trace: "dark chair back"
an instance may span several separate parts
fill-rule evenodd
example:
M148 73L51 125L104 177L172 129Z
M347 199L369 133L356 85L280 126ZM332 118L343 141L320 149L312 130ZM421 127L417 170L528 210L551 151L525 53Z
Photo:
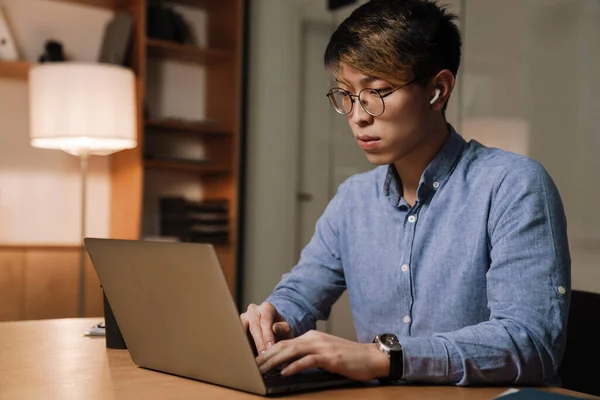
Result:
M567 342L563 361L558 371L564 388L594 395L600 396L600 294L582 291L573 290L571 294L571 303L567 329Z

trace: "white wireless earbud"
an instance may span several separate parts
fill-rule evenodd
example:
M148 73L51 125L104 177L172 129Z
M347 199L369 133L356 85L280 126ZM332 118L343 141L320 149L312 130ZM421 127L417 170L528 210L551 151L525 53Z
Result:
M430 104L432 105L438 100L441 93L441 90L438 88L435 89L435 94L433 98L431 99Z

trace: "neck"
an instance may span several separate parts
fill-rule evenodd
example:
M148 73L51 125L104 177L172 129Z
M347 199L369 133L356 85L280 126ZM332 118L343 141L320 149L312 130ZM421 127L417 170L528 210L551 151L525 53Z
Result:
M416 193L420 179L425 169L439 151L449 134L447 123L442 117L437 123L436 123L423 141L414 149L408 154L397 161L393 163L401 179L404 199L412 206L416 199Z

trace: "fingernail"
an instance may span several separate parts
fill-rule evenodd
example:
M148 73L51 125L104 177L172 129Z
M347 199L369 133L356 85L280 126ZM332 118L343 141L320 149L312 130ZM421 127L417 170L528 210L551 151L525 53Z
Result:
M273 342L272 341L268 341L267 343L267 347L268 349L272 347L273 346Z
M287 376L289 371L287 370L289 369L285 368L281 370L280 373L283 376Z
M264 348L261 352L261 354L264 354L266 351Z

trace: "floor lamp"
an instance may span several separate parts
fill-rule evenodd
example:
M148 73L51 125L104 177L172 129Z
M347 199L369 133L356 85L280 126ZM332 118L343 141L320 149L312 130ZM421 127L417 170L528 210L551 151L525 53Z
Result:
M83 240L86 235L86 200L88 156L93 155L107 155L122 150L136 147L136 115L135 78L133 72L126 68L109 64L80 63L70 62L43 63L31 68L29 75L30 127L31 145L38 148L62 150L80 158L81 198L81 218L78 315L83 318L85 311L85 269L86 253Z

